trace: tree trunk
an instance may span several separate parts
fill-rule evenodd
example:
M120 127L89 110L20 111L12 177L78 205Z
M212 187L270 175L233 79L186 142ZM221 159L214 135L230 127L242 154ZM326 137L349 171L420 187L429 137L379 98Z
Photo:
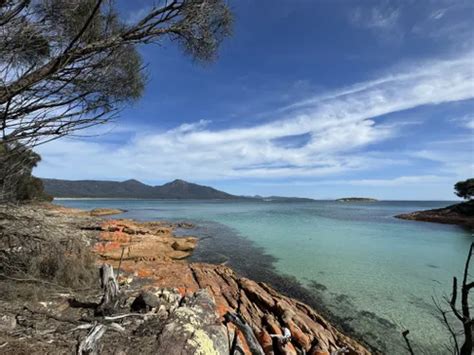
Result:
M117 306L118 302L119 290L119 286L114 274L114 271L112 266L108 264L103 264L100 270L101 278L101 286L104 292L101 302L97 308L96 313L102 315L109 315L113 313Z

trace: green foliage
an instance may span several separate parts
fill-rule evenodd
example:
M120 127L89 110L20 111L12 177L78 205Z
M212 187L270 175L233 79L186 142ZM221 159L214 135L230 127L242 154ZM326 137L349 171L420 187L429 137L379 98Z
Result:
M473 198L474 194L474 178L471 178L464 181L457 182L454 187L455 189L455 193L457 196L467 200L471 200Z
M44 201L52 201L53 198L45 193L43 184L42 180L36 177L32 176L23 176L18 183L16 195L16 199L20 201L29 201L33 200Z
M155 2L141 19L130 25L119 17L114 1L94 0L8 0L0 3L0 66L4 68L0 74L0 118L4 142L20 142L30 146L71 134L75 131L107 122L115 117L123 105L137 99L142 95L146 79L142 60L137 48L139 44L156 43L177 43L186 54L201 62L209 62L216 58L218 48L223 39L231 34L232 16L226 0L180 0Z
M41 179L32 176L32 170L37 165L41 158L38 154L20 144L7 144L0 142L0 200L15 201L37 200L42 201L51 201L52 197L48 196L44 191L44 187Z

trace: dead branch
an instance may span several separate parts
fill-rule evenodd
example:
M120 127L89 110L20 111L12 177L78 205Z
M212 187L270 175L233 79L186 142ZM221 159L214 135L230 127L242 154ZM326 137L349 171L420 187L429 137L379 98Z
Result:
M86 337L79 345L77 353L79 355L93 355L97 354L98 343L100 339L104 334L107 328L103 324L98 324L94 326Z
M264 355L264 352L260 344L256 338L254 333L252 329L245 321L241 316L235 313L227 312L224 317L226 321L231 322L236 325L243 335L246 340L249 347L253 355Z

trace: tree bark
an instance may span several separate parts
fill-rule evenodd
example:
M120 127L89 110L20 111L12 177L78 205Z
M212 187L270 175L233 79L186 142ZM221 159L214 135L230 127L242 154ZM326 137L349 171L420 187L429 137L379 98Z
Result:
M101 302L97 308L96 313L102 315L109 315L113 313L117 306L118 302L119 290L119 286L115 276L114 271L112 266L108 264L103 264L100 270L101 278L101 286L104 292Z

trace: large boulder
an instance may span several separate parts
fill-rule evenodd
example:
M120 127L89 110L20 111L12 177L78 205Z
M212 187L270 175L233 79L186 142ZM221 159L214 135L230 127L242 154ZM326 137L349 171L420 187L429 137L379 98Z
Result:
M161 354L193 354L212 355L229 354L229 345L226 327L220 323L215 308L215 304L213 299L206 290L199 290L190 297L185 298L182 306L177 308L168 318L158 337L156 353Z

